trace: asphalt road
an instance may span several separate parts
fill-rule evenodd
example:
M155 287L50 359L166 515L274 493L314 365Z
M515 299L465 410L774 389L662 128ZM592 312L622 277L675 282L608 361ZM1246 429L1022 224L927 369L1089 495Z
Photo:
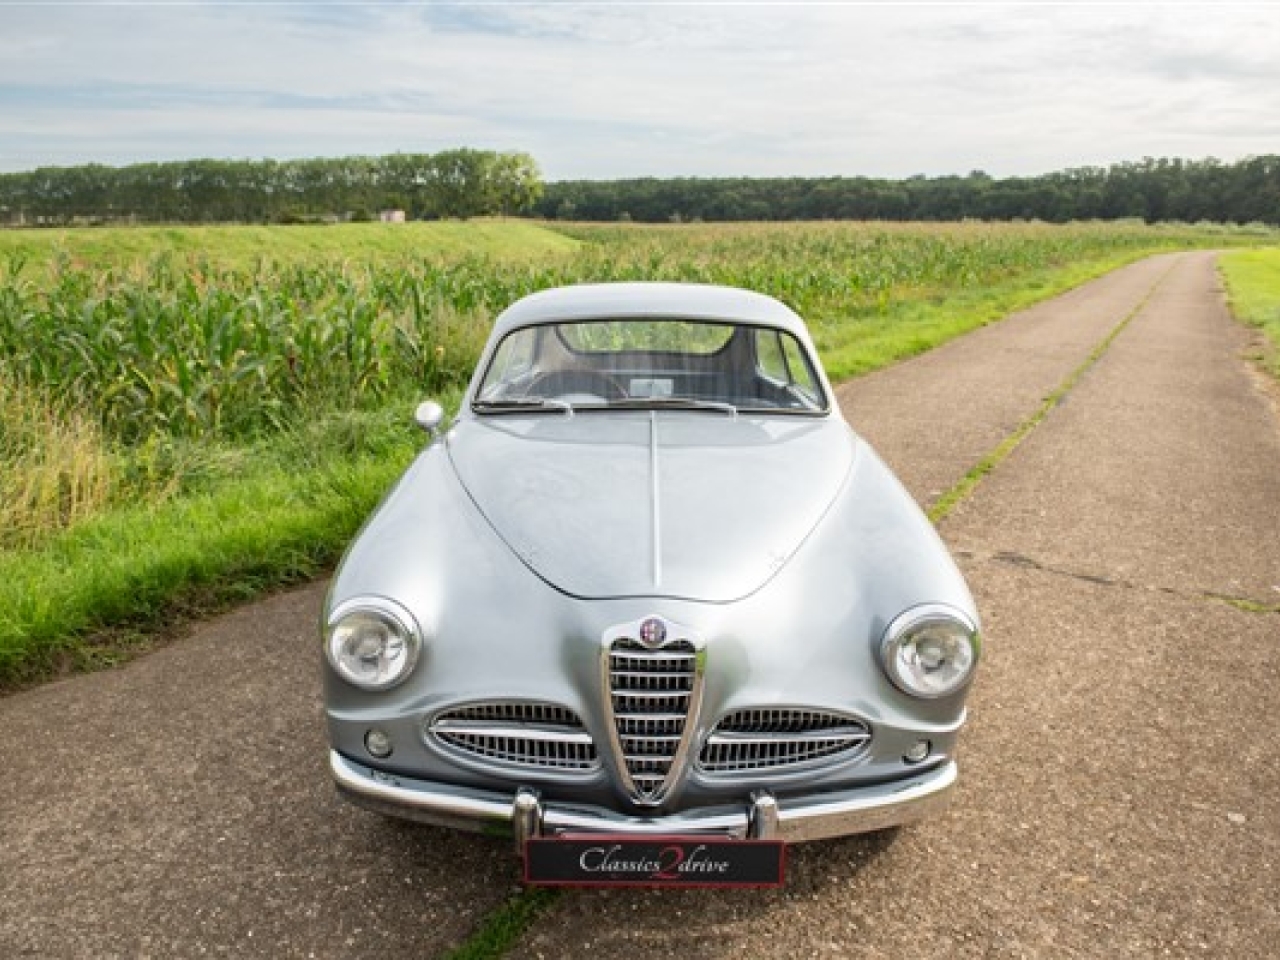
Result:
M1209 254L1153 258L841 390L843 407L923 503L937 498L1028 417L1123 323L1122 331L1044 421L940 526L968 575L986 622L986 653L962 744L960 793L947 817L901 831L891 843L858 837L795 848L787 889L769 892L620 891L566 894L515 946L515 957L955 957L1275 957L1280 931L1280 770L1270 741L1280 722L1280 612L1257 612L1280 606L1280 433L1275 412L1240 358L1248 336L1226 317ZM326 777L313 625L323 586L313 586L241 610L130 666L0 698L0 956L433 957L459 942L514 889L514 864L499 841L389 823L337 802Z

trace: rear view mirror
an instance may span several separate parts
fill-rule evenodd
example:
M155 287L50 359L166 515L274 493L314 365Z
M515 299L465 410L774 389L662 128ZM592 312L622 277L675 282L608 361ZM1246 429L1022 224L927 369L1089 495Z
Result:
M444 411L440 405L434 401L429 400L420 403L416 409L414 416L415 421L425 432L434 437L443 421Z

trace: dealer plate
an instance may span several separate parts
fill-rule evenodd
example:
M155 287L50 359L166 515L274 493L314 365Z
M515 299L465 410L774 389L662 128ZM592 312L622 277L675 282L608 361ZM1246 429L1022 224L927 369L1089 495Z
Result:
M775 840L740 840L698 836L644 837L582 834L528 839L524 856L525 882L533 885L723 887L774 887L783 885L785 869L785 843Z

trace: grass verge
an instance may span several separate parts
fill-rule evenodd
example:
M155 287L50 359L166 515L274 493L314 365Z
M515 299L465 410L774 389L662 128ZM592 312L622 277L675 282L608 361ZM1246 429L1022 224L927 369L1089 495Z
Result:
M1280 380L1280 248L1266 248L1228 253L1220 256L1219 267L1227 287L1231 309L1236 318L1261 330L1267 345L1259 362L1274 377Z
M243 601L272 588L312 578L332 564L347 541L412 455L408 441L399 449L299 468L282 455L216 485L212 490L154 505L119 509L78 524L31 548L0 553L0 688L13 688L66 673L109 665L152 643L184 611L202 613Z
M445 956L443 960L494 960L504 955L533 923L558 901L561 894L556 890L529 887L488 915L470 938Z

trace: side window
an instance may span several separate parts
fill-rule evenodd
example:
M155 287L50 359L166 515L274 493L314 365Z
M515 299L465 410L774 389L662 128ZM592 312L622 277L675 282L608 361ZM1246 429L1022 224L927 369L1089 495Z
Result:
M799 343L790 334L782 338L786 365L790 375L791 386L807 400L816 406L821 405L821 395L816 378Z
M755 349L758 370L765 376L781 384L787 384L790 380L787 369L787 362L784 356L779 331L759 329L755 333Z
M538 332L536 328L525 328L508 335L499 346L494 356L481 391L481 396L488 397L500 394L504 388L526 376L529 372L533 362L535 343Z

